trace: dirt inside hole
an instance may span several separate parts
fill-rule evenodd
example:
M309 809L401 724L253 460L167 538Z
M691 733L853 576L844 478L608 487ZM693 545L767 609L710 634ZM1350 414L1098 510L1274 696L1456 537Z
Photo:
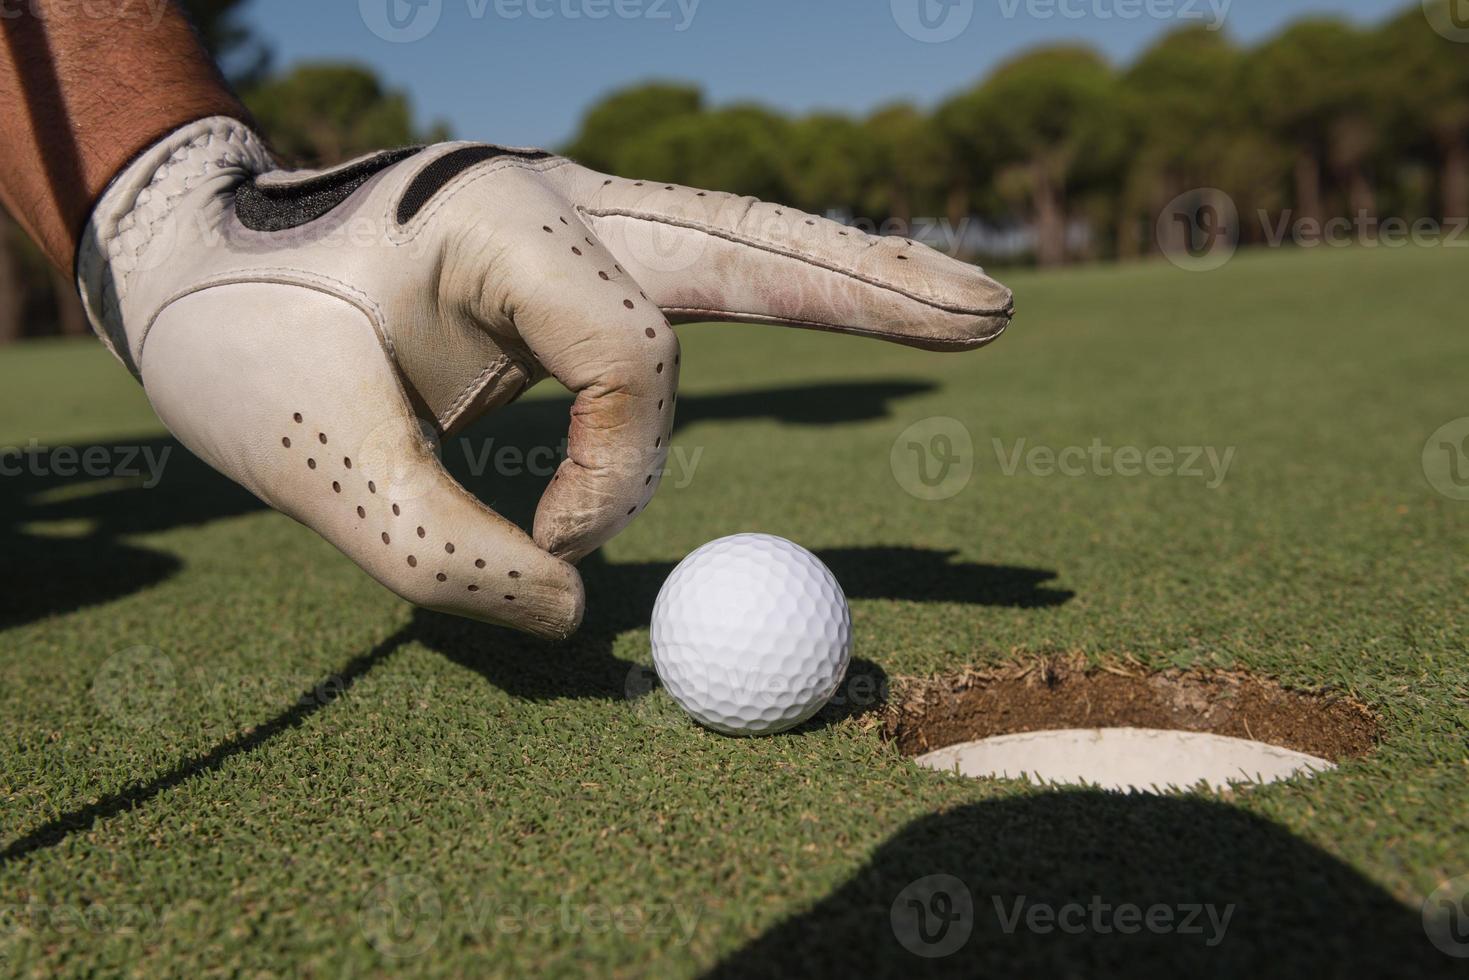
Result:
M1363 703L1340 693L1289 690L1275 682L1241 671L1150 671L1128 662L1089 667L1078 657L1059 657L999 669L970 671L963 674L901 684L886 709L883 732L905 755L914 756L951 745L1014 733L1085 728L1133 727L1208 733L1249 739L1338 761L1367 753L1381 736L1375 714Z

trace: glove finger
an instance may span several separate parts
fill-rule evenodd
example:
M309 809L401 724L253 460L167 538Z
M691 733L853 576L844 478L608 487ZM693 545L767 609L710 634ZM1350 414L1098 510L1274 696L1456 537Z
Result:
M908 238L874 235L799 210L750 198L667 184L610 177L577 167L558 172L580 213L665 313L676 322L716 320L767 322L871 336L924 349L959 350L982 346L999 336L1013 315L1013 294L978 267L952 258Z
M412 603L557 639L569 635L579 624L585 601L577 570L537 547L530 537L477 500L447 474L413 414L368 310L322 291L275 282L221 284L186 296L164 309L145 340L140 363L145 387L158 414L184 445L275 508L314 529L385 586Z
M527 181L517 189L517 211L526 223L524 235L497 259L506 265L497 279L507 284L503 307L535 359L576 396L571 412L567 459L561 464L538 505L534 529L537 544L567 561L577 561L621 531L652 498L664 468L672 424L680 358L678 338L661 311L562 198L542 181Z

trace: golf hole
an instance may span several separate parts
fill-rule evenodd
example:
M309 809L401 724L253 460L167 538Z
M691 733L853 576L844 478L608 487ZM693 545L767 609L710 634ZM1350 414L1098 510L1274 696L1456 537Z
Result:
M1272 681L1239 671L1147 671L1130 663L1088 667L1078 658L1057 658L1029 664L913 683L890 703L883 731L902 753L927 768L981 778L1026 778L1040 783L1081 784L1119 791L1159 792L1205 786L1218 790L1318 773L1370 750L1380 735L1377 722L1368 706L1345 695L1291 691Z

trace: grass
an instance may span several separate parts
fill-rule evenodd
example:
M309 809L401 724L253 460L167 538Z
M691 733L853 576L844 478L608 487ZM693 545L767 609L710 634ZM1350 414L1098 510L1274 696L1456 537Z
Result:
M175 448L155 489L125 475L81 480L31 473L0 478L0 974L372 975L806 973L843 969L881 974L1446 974L1458 964L1428 944L1418 908L1439 881L1468 873L1469 505L1435 492L1419 464L1428 434L1466 412L1463 258L1449 249L1246 253L1219 272L1190 275L1163 264L1012 276L1021 312L1010 334L979 355L942 356L773 327L688 327L678 449L698 463L685 487L677 469L644 518L584 567L591 607L583 633L559 648L407 608L302 528L260 506ZM1150 666L1227 666L1359 696L1380 712L1386 736L1378 750L1327 775L1223 796L1124 797L959 779L920 770L883 743L859 704L793 734L755 741L723 739L684 722L661 692L643 698L651 601L672 563L707 539L746 528L783 534L823 553L851 594L860 673L881 681L1053 653L1132 657ZM95 343L33 343L0 351L0 446L44 446L171 448L137 388ZM1094 897L1110 903L1234 906L1226 935L1004 930L1001 912ZM1023 445L1234 450L1221 482L1192 476L1049 475L1001 465ZM917 959L896 941L889 910L909 883L937 873L961 878L972 897L974 937L951 958ZM975 444L973 479L949 500L921 501L895 480L889 451L906 427L934 415L958 419ZM472 431L470 447L556 445L568 401L549 385ZM524 521L539 481L467 475L479 493ZM445 459L465 472L464 446L451 441Z

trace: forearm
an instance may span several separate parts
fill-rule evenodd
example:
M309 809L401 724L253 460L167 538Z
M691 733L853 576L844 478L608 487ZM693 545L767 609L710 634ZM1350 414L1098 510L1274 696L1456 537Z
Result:
M246 116L178 9L162 0L0 0L0 105L7 107L0 128L0 200L58 268L71 271L79 235L94 202L114 175L136 154L185 122L213 115Z

